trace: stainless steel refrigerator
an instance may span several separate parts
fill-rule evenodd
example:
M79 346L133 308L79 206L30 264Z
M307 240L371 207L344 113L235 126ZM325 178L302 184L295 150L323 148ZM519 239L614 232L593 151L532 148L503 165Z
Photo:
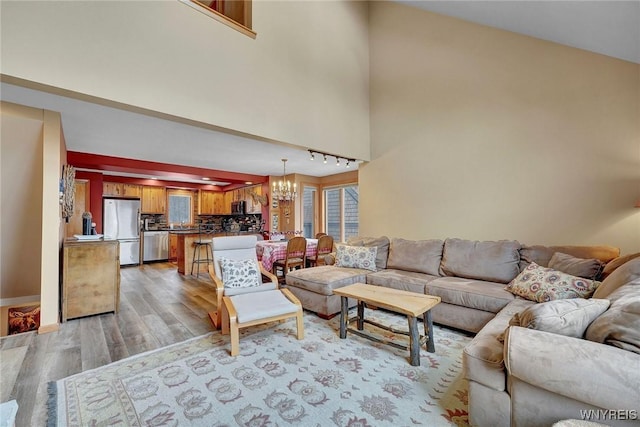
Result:
M120 265L140 264L140 212L141 204L139 199L131 199L103 198L103 233L105 239L114 239L120 241Z

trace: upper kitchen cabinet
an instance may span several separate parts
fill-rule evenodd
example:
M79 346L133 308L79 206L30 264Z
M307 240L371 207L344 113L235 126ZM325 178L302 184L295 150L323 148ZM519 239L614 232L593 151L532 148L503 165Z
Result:
M142 186L133 184L129 184L108 182L103 182L103 196L120 197L135 197L139 198L142 197Z
M141 201L142 209L142 213L147 213L166 214L166 191L164 187L142 186L142 197Z
M198 194L199 199L198 200L198 214L203 215L214 214L214 192L204 190L200 190Z
M224 193L223 202L223 213L226 214L231 214L231 204L234 200L235 202L234 196L234 192L232 191L228 191Z
M204 215L225 214L224 207L224 196L222 192L216 192L212 191L200 190L199 193L199 199L198 210L200 215Z
M124 195L124 184L120 183L104 182L103 185L103 196L108 196L123 197Z
M142 187L141 185L129 184L124 184L123 190L125 198L126 197L134 197L141 198L142 196Z

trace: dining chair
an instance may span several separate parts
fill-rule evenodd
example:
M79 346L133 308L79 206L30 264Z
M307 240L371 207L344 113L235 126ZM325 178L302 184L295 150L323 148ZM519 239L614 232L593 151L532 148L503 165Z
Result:
M324 235L318 238L317 248L317 252L315 256L311 256L307 257L307 262L308 266L312 267L325 264L325 255L326 255L332 252L334 240L332 236Z
M208 313L216 329L221 329L222 319L223 296L232 297L236 295L274 290L279 289L279 284L275 275L267 271L257 259L256 249L257 237L253 235L241 236L214 237L211 244L213 261L207 270L214 284L217 311ZM229 262L226 260L247 263L254 266L251 272L245 269L244 273L254 273L259 277L257 286L234 287L230 286L231 282L225 284L222 264ZM245 279L236 275L233 279Z
M285 258L274 261L272 269L273 274L277 276L280 283L285 283L286 275L289 270L300 268L304 268L306 261L306 245L307 243L306 238L298 236L290 239L287 243ZM278 270L282 270L282 275L278 278Z
M318 239L323 236L327 235L327 233L322 232L318 232L317 234L316 232L315 238Z

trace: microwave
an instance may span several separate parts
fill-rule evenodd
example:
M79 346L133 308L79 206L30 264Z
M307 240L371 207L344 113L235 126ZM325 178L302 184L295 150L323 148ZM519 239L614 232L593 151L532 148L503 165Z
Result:
M235 215L244 215L246 211L245 210L245 205L246 205L245 201L236 201L231 203L231 213Z

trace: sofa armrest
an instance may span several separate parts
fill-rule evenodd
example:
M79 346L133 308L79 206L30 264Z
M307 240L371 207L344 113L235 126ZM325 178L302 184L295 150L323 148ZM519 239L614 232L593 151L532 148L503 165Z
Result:
M329 253L324 256L325 265L334 265L335 263L335 257L336 253L334 252L330 252L332 253Z
M640 402L637 388L640 383L640 354L596 342L554 334L536 330L511 326L505 339L504 358L507 372L520 380L542 389L605 409L620 409L635 410L640 414Z

